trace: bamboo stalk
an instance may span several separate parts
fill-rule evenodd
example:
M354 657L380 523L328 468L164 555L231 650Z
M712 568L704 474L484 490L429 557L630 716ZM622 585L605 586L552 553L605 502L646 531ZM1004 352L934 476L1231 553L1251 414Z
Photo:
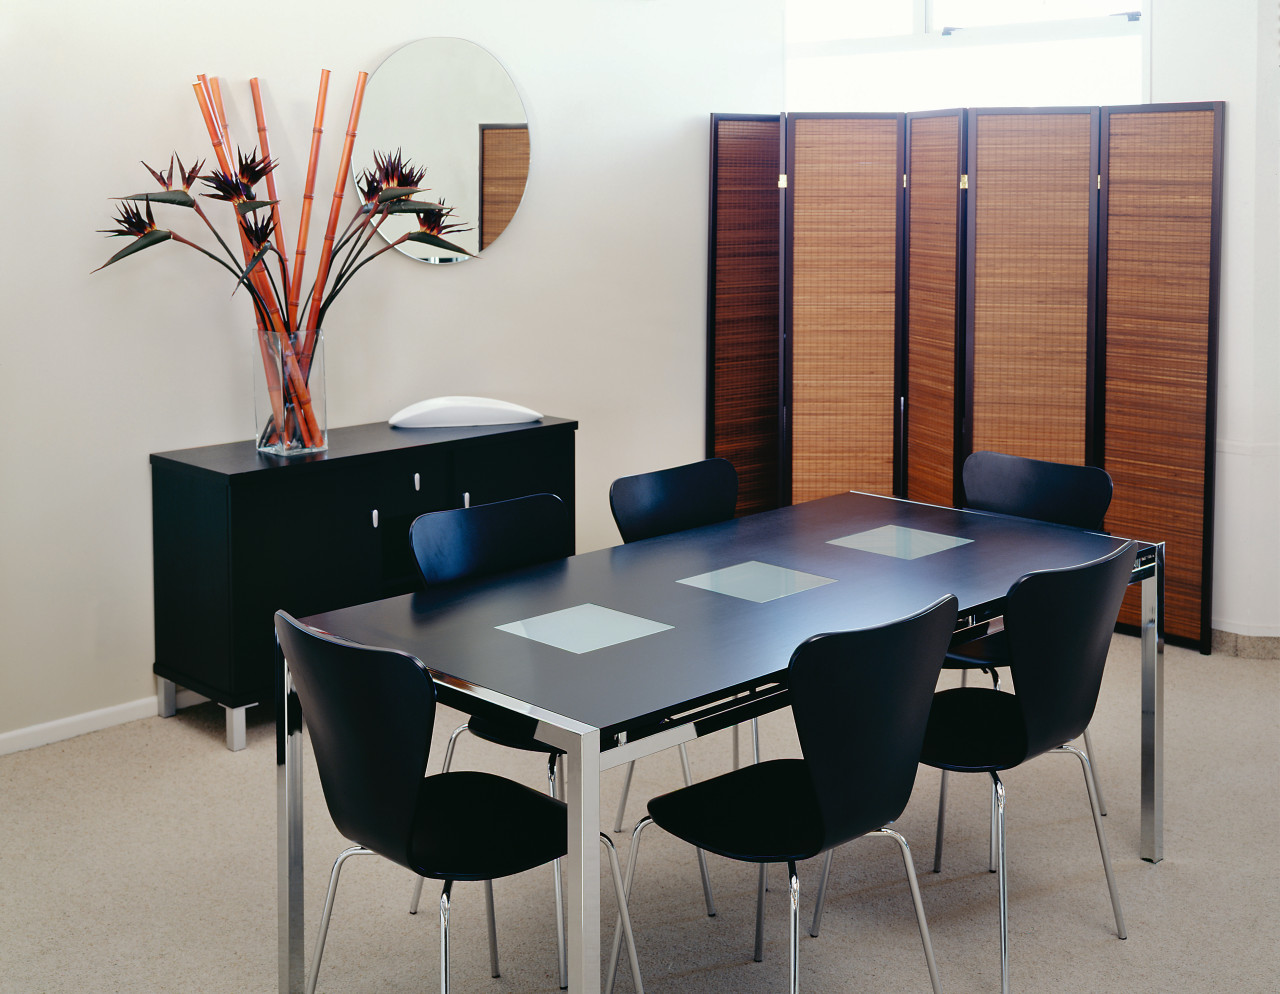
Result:
M211 99L211 103L216 115L216 119L225 145L230 149L231 145L224 104L222 100L219 76L208 77L208 83Z
M289 262L276 189L274 168L265 175L269 200L275 201L271 208L272 218L275 229L275 239L284 272L284 281L287 287L289 278ZM259 145L262 157L269 162L270 156L268 134L258 78L254 77L249 81L252 95L259 138ZM295 331L291 313L288 317L288 327L291 334Z
M330 70L322 70L317 98L308 165L304 189L297 246L287 306L291 326L300 331L299 316L299 302L314 193L316 175L323 128L323 121Z
M221 130L215 118L212 106L212 99L208 88L207 77L203 73L197 77L198 82L192 85L207 128L215 156L222 171L228 175L232 174Z
M339 217L347 173L349 169L365 86L368 74L362 71L358 75L344 144L339 164L323 247L309 313L311 319L307 323L313 325L317 324L331 260L330 256ZM307 328L303 349L304 358L309 356L315 346L318 327Z

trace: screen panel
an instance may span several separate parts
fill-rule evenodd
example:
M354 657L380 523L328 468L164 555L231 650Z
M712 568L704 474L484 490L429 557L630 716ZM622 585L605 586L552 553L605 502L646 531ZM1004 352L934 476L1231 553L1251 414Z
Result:
M1094 220L1096 216L1096 109L1043 112L971 111L969 126L969 361L972 449L1000 452L1079 465L1089 456L1090 345L1094 324Z
M780 262L780 121L777 116L746 118L716 115L712 121L712 135L708 387L708 455L727 458L739 472L738 515L779 506L779 424L781 408L779 286Z
M963 170L962 111L933 115L907 115L906 255L906 363L905 496L912 500L949 505L955 497L956 384L959 281L961 270L960 176Z
M897 398L895 370L898 321L899 243L902 178L902 117L898 115L821 116L792 114L788 119L789 197L789 281L791 496L796 503L852 489L884 494L894 493L894 457Z
M1105 466L1116 485L1106 525L1113 533L1166 542L1165 631L1171 637L1193 640L1206 652L1210 644L1209 585L1212 506L1213 375L1216 332L1216 234L1220 152L1220 108L1204 104L1195 109L1120 109L1104 114L1104 204ZM1135 590L1127 598L1121 621L1138 623L1140 600Z

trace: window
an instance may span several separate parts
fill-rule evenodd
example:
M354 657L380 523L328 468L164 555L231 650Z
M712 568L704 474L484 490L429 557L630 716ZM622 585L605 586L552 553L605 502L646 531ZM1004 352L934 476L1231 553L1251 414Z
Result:
M787 109L795 111L851 111L922 110L957 107L1121 105L1144 101L1144 24L1141 17L1144 0L1127 0L1130 10L1115 11L1125 0L883 0L850 4L847 0L787 0Z

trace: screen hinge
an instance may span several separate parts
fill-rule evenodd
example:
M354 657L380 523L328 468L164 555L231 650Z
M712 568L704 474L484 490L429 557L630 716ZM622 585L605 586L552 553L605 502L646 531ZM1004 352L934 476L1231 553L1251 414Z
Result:
M778 175L778 181L777 185L779 189L784 189L788 187L788 178L787 174L783 173Z
M1100 190L1101 188L1101 177L1100 172L1097 176L1097 189Z
M967 173L961 173L959 187L962 190L967 190L969 187L969 178Z

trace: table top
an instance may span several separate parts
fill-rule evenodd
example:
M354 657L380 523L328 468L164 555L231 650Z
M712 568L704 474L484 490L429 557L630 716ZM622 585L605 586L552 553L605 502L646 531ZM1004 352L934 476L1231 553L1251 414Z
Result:
M305 619L307 624L354 641L409 651L452 685L480 687L602 730L602 749L620 733L653 726L654 721L781 678L795 647L813 634L873 626L906 616L953 592L960 602L959 626L999 615L1007 587L1028 571L1077 565L1103 557L1123 545L1124 539L1016 518L921 504L867 494L847 493L661 537L592 552L499 576L341 609ZM626 635L626 640L594 649L592 639L603 642ZM543 616L569 610L562 618Z

